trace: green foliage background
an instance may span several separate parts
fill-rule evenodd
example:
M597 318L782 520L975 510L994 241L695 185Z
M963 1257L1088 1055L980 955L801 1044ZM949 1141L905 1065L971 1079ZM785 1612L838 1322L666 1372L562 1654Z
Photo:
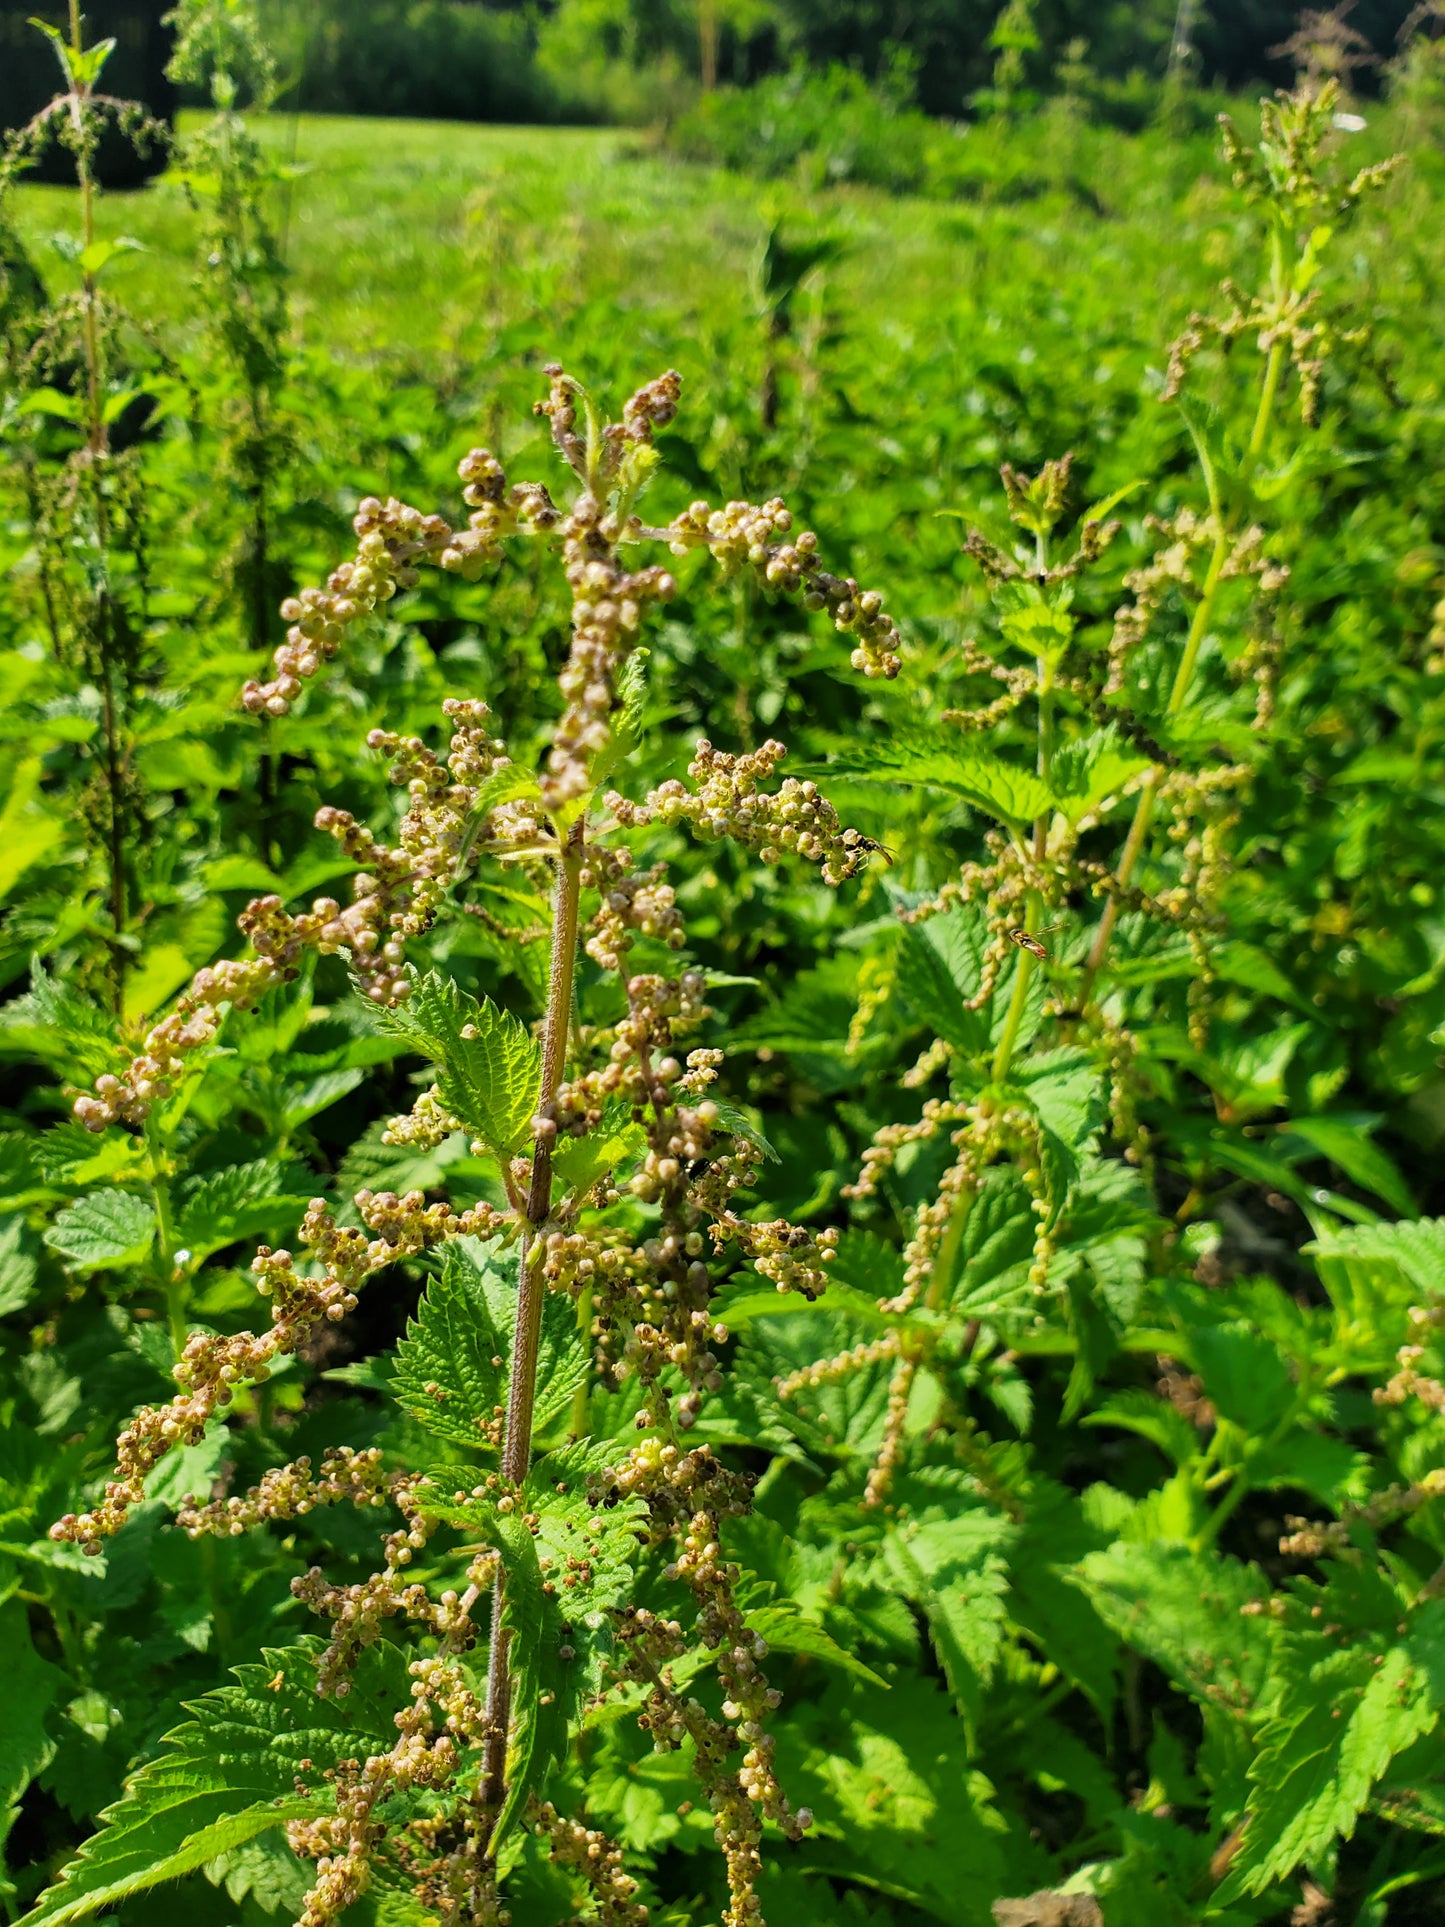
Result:
M1018 1184L993 1183L927 1334L940 1363L911 1416L911 1456L885 1511L856 1502L884 1425L886 1366L780 1404L774 1379L869 1336L905 1230L937 1171L905 1162L879 1208L852 1221L841 1191L875 1129L917 1111L898 1079L932 1036L968 1030L966 959L933 923L903 942L894 911L979 850L978 789L931 782L901 753L954 697L959 639L996 623L957 520L1001 523L997 469L1074 452L1077 508L1141 482L1105 576L1080 589L1083 621L1106 628L1124 569L1149 553L1146 510L1171 511L1195 489L1188 426L1160 397L1168 340L1259 245L1202 132L1152 130L1135 139L1056 112L969 133L944 197L895 199L788 155L770 184L637 151L616 134L261 120L290 299L268 594L325 576L365 493L450 505L457 457L480 439L539 476L551 458L527 408L554 356L615 396L671 363L687 381L655 508L777 492L904 621L906 674L881 694L848 670L845 646L747 587L685 601L649 638L648 732L628 784L679 774L699 732L734 750L775 732L894 860L839 896L718 847L669 845L694 953L712 975L730 1101L752 1107L780 1159L765 1201L800 1221L847 1224L836 1289L811 1309L739 1303L731 1381L703 1432L760 1480L736 1544L776 1658L780 1771L818 1825L769 1866L771 1919L987 1926L995 1900L1068 1883L1101 1896L1108 1922L1287 1922L1315 1885L1342 1924L1428 1922L1445 1902L1445 1627L1426 1586L1445 1553L1438 1497L1380 1534L1356 1519L1346 1557L1292 1562L1277 1550L1287 1514L1322 1521L1441 1464L1441 1415L1373 1404L1418 1305L1445 1291L1441 736L1445 711L1432 631L1445 589L1445 364L1435 322L1445 251L1440 124L1423 94L1350 136L1360 161L1406 145L1412 163L1344 243L1335 271L1350 315L1373 322L1395 386L1331 370L1318 427L1295 428L1270 484L1271 540L1290 565L1278 718L1238 837L1208 1050L1180 1040L1187 953L1140 949L1137 976L1159 1168L1153 1193L1108 1150L1092 1089L1068 1060L1038 1072L1068 1152L1087 1173L1064 1257L1073 1310L1043 1321L1022 1305L1033 1228ZM393 1376L379 1360L418 1309L423 1273L375 1293L329 1345L238 1402L235 1422L157 1473L144 1506L98 1562L48 1540L136 1404L169 1392L168 1277L137 1147L77 1130L62 1092L111 1061L102 865L78 806L99 724L96 687L48 647L19 452L68 422L10 394L1 600L4 1135L0 1135L0 1606L10 1673L0 1777L13 1810L4 1905L20 1917L139 1770L132 1810L35 1918L101 1905L122 1848L186 1883L115 1900L110 1918L248 1927L293 1916L306 1879L274 1826L300 1758L329 1759L386 1727L385 1649L343 1718L308 1695L296 1570L368 1571L370 1540L341 1513L246 1539L191 1542L166 1522L181 1495L341 1441L422 1463L468 1448L422 1430L418 1390L456 1365L458 1398L493 1399L457 1365L455 1306L487 1288L464 1268L433 1281ZM102 206L102 235L135 237L109 284L147 324L116 369L116 395L149 398L134 447L148 516L131 752L137 823L124 1016L135 1024L236 941L233 915L259 889L307 899L345 868L309 825L322 801L383 824L394 806L368 728L430 731L443 694L483 692L523 747L547 720L565 605L526 572L418 593L263 740L233 693L259 665L233 554L246 480L223 460L238 390L215 346L194 210L170 180ZM306 1197L384 1185L478 1199L491 1180L463 1141L410 1161L380 1143L379 1121L412 1101L415 1052L367 1015L334 962L229 1027L176 1143L191 1319L227 1331L251 1318L250 1248L290 1236ZM616 1720L595 1723L568 1752L562 1782L624 1845L669 1927L717 1919L717 1871L686 1767ZM528 1022L540 1007L535 949L461 918L439 928L430 958ZM20 188L13 226L51 293L74 285L65 190ZM548 1927L573 1904L530 1846L515 1873L513 1920ZM1247 414L1228 360L1209 376L1225 423ZM399 1926L423 1916L383 1890L359 1914ZM1222 673L1203 729L1236 741Z

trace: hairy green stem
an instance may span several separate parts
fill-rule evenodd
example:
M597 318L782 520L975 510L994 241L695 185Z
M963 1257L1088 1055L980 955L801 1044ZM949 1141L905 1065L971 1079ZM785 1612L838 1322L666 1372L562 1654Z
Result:
M1000 1083L1007 1076L1027 1005L1028 988L1036 956L1022 945L1018 952L1010 1005L992 1065L993 1082ZM1049 780L1053 748L1053 666L1042 657L1037 660L1038 714L1037 772L1045 783ZM1036 818L1033 828L1033 861L1040 866L1047 852L1048 812ZM1039 930L1042 918L1042 902L1036 890L1027 895L1024 929L1030 936ZM1047 570L1047 550L1044 536L1037 537L1037 564L1040 576Z
M176 1264L176 1239L163 1153L153 1113L145 1119L145 1140L148 1157L148 1182L156 1217L161 1271L163 1275L169 1331L174 1355L179 1361L188 1340L187 1312L190 1282Z
M520 1486L530 1465L542 1307L545 1293L537 1234L550 1213L552 1189L552 1138L544 1130L535 1147L518 1256L518 1299L501 1467L503 1479ZM581 853L585 819L580 815L557 862L548 1004L544 1021L539 1113L544 1119L562 1078L571 1020L579 918ZM486 1734L480 1804L493 1815L500 1811L506 1792L506 1751L510 1719L509 1635L503 1625L504 1581L499 1571L494 1590L486 1714Z

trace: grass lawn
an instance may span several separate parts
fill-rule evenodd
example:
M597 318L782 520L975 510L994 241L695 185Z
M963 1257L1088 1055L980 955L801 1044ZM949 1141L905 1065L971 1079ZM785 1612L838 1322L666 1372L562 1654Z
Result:
M279 216L305 333L345 351L427 356L463 345L478 323L532 311L539 327L562 322L564 354L566 314L602 298L667 337L720 328L756 306L755 265L768 224L779 218L795 229L824 224L850 244L834 281L851 309L893 328L928 330L962 308L981 310L987 332L1007 335L1089 284L1107 288L1119 321L1155 336L1161 309L1176 310L1210 279L1207 257L1229 252L1229 235L1212 232L1219 196L1207 177L1209 143L1135 143L1104 131L1089 135L1088 164L1106 178L1112 217L1104 219L1063 192L1014 205L947 206L842 186L814 192L790 182L766 183L663 159L629 133L306 116L261 122L262 139L296 175L279 193ZM112 269L116 291L139 314L190 306L192 223L180 185L164 177L145 189L102 201L101 232L133 235L147 250ZM74 221L73 193L54 187L21 187L18 226L49 277L65 273L47 238ZM1191 173L1206 176L1173 228L1176 245L1141 277L1140 259Z

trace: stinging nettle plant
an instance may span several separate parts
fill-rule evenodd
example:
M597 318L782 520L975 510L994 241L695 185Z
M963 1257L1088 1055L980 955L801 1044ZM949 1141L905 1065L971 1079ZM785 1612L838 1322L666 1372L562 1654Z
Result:
M87 1130L152 1133L182 1117L225 1021L298 973L308 952L341 956L390 1033L435 1067L435 1080L385 1133L390 1144L426 1150L460 1129L495 1166L496 1198L459 1211L420 1193L357 1192L358 1229L313 1199L293 1252L261 1246L253 1271L272 1308L269 1330L220 1336L173 1319L178 1390L169 1404L141 1409L118 1440L116 1472L90 1506L51 1532L95 1552L145 1496L147 1476L327 1325L344 1319L381 1269L426 1257L431 1283L392 1365L392 1388L446 1463L388 1465L375 1447L276 1466L243 1496L188 1501L177 1520L192 1537L225 1536L341 1503L397 1513L378 1571L350 1586L312 1568L291 1589L332 1630L282 1651L203 1702L34 1912L35 1922L73 1919L277 1826L316 1869L302 1927L332 1920L374 1884L410 1892L448 1921L505 1921L504 1879L533 1829L614 1924L647 1918L614 1846L546 1796L572 1736L609 1696L634 1712L659 1749L690 1748L726 1863L729 1927L760 1921L763 1823L796 1840L810 1822L779 1786L765 1720L780 1698L762 1670L768 1644L741 1608L725 1523L749 1509L749 1482L688 1435L721 1379L727 1331L712 1302L725 1271L743 1265L807 1300L821 1293L837 1240L749 1208L765 1147L745 1117L709 1095L722 1053L686 1044L708 1016L703 973L667 967L687 938L662 862L638 868L632 845L685 825L705 839L730 838L768 864L798 859L836 886L860 872L873 850L806 780L766 788L785 752L776 741L737 757L700 744L687 773L634 802L610 786L644 730L644 619L678 590L667 566L631 560L646 545L705 555L832 619L866 676L896 674L898 633L877 596L823 570L812 533L793 534L784 503L692 505L662 528L637 511L681 385L672 372L640 389L611 424L577 382L553 366L543 412L572 484L561 504L539 482L510 485L494 455L476 449L459 465L471 517L461 528L392 500L359 505L356 557L282 610L292 625L268 683L246 685L246 709L280 716L364 616L416 582L424 564L477 580L517 541L557 555L572 596L572 642L558 677L561 712L539 770L511 757L481 699L450 698L446 755L381 729L369 736L410 798L394 847L336 808L317 819L358 867L349 905L324 897L299 916L263 896L241 918L253 954L203 970L139 1049L74 1104ZM539 1032L404 955L491 864L547 893L548 990ZM202 1825L171 1798L177 1771L204 1791ZM787 1646L788 1616L772 1613L769 1638Z
M1038 1340L1062 1320L1078 1355L1064 1417L1077 1413L1116 1337L1118 1282L1151 1240L1155 1265L1168 1270L1179 1233L1162 1225L1129 1167L1152 1179L1156 1155L1147 1119L1176 1060L1207 1082L1220 1069L1207 1057L1216 953L1229 938L1228 893L1243 808L1274 727L1282 648L1275 606L1290 574L1260 516L1304 452L1280 463L1270 435L1292 369L1305 425L1317 423L1327 360L1369 347L1367 331L1343 326L1320 297L1320 265L1333 237L1398 164L1388 160L1340 177L1328 149L1339 89L1332 83L1262 102L1259 147L1247 149L1224 116L1224 153L1236 186L1265 217L1261 286L1248 293L1227 282L1223 316L1193 314L1171 354L1163 400L1178 403L1197 454L1204 505L1145 520L1160 547L1123 579L1127 593L1102 643L1077 606L1080 589L1122 531L1112 513L1140 484L1085 510L1065 547L1072 458L1049 462L1033 478L1003 467L1010 533L969 532L964 548L985 574L1002 649L964 636L956 664L974 701L941 711L946 730L908 725L837 751L826 768L838 776L942 791L991 820L980 854L934 892L899 899L902 932L864 993L853 1037L895 993L933 1035L902 1084L924 1092L946 1078L947 1094L926 1096L918 1116L879 1128L846 1195L874 1214L902 1156L934 1155L938 1178L905 1221L900 1288L866 1311L858 1342L779 1378L785 1401L888 1362L892 1376L883 1439L864 1491L864 1508L884 1506L916 1432L919 1376L933 1377L965 1458L974 1452L966 1388L979 1387L1006 1411L1018 1391L1001 1335ZM1252 336L1260 354L1246 440L1239 446L1185 384L1201 351ZM1024 1288L1013 1300L968 1288L966 1270L1021 1190L1035 1223ZM1242 1473L1211 1511L1203 1499L1192 1529L1201 1547L1214 1542L1250 1488ZM1167 951L1184 945L1184 1021L1171 1035L1159 1018L1179 973ZM1222 731L1218 712L1239 685L1253 686L1253 716ZM1032 768L986 743L1005 734L1032 736ZM1101 1155L1105 1116L1124 1162ZM1202 1200L1193 1188L1177 1214L1187 1224ZM1103 855L1120 822L1128 824L1113 860ZM1229 1089L1213 1094L1219 1115L1229 1117Z
M141 149L167 138L165 131L140 105L104 94L100 86L114 40L88 44L78 0L71 0L67 32L37 21L56 55L62 86L31 122L7 135L0 163L0 215L17 179L52 147L64 149L74 165L78 190L78 232L63 238L78 270L79 288L52 302L37 301L5 314L3 351L12 398L3 423L34 541L39 612L56 661L81 679L80 711L93 699L99 725L79 812L99 860L103 908L94 921L105 947L113 1003L122 1003L136 903L135 852L146 828L143 796L135 765L135 714L153 667L146 659L149 517L138 446L120 433L148 410L135 382L140 364L158 359L148 332L106 290L107 269L135 242L98 234L96 154L107 128Z

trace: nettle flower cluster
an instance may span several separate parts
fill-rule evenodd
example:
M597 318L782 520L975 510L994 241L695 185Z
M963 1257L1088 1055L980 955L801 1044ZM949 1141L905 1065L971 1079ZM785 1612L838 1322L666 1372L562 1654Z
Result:
M1318 422L1326 364L1339 350L1367 351L1371 340L1368 326L1345 327L1325 309L1316 278L1320 256L1336 233L1354 219L1363 202L1388 182L1403 162L1398 154L1340 177L1330 159L1342 96L1337 79L1261 101L1259 143L1246 146L1229 114L1219 115L1224 157L1234 185L1248 203L1263 210L1270 229L1271 272L1265 289L1242 290L1229 280L1222 285L1225 309L1218 317L1195 313L1171 350L1165 398L1172 398L1182 387L1193 358L1210 341L1227 350L1239 339L1252 335L1266 357L1278 351L1298 373L1300 418L1311 427Z
M410 1638L412 1689L393 1744L332 1769L315 1817L290 1824L291 1844L318 1869L300 1927L332 1921L384 1871L452 1921L505 1921L497 1855L519 1822L586 1878L601 1918L631 1923L647 1918L615 1846L543 1798L546 1755L522 1741L555 1698L523 1670L525 1574L540 1562L542 1599L600 1598L616 1631L587 1680L593 1694L643 1688L639 1717L659 1748L689 1745L727 1866L727 1927L756 1924L764 1823L796 1838L808 1823L779 1786L764 1720L777 1704L724 1547L726 1522L749 1507L748 1481L687 1437L707 1396L721 1388L727 1330L712 1309L721 1269L747 1264L783 1292L822 1293L838 1237L756 1213L757 1152L741 1122L709 1095L722 1054L694 1039L709 1015L702 972L660 967L687 939L663 863L638 868L624 838L688 826L705 839L730 838L768 863L797 859L836 885L857 874L875 845L842 826L812 782L774 781L782 745L735 757L700 743L687 775L634 802L604 784L637 734L638 642L647 611L678 591L669 569L635 559L644 543L705 552L832 619L866 675L896 674L898 633L877 596L821 569L815 537L793 532L783 503L692 506L664 529L645 526L635 506L656 462L653 435L676 411L679 381L671 372L636 392L617 423L604 423L580 385L555 367L541 411L575 486L563 506L540 483L509 484L495 456L474 450L460 466L471 519L461 529L397 502L361 504L356 557L283 609L290 626L269 682L245 685L247 709L280 717L363 618L413 583L424 564L474 579L518 540L556 550L573 598L570 642L558 676L561 713L542 769L518 766L475 697L447 701L448 750L378 730L367 740L411 798L393 847L337 808L316 820L359 865L349 905L327 897L294 914L274 895L255 900L240 919L254 954L204 970L130 1058L75 1101L88 1129L139 1128L214 1045L225 1020L295 974L306 951L342 956L384 1022L436 1062L437 1080L384 1134L392 1145L431 1146L460 1127L496 1164L506 1208L360 1191L355 1229L313 1199L293 1250L260 1248L252 1269L271 1316L261 1332L191 1333L175 1365L175 1397L138 1413L119 1440L115 1471L90 1507L61 1519L51 1535L95 1551L143 1497L146 1476L329 1322L345 1319L374 1275L398 1262L485 1250L516 1269L510 1338L496 1338L497 1404L474 1415L468 1439L497 1462L467 1486L345 1449L271 1470L250 1492L185 1505L178 1521L191 1535L229 1535L340 1503L398 1514L376 1574L342 1586L315 1568L295 1580L294 1596L329 1625L317 1691L345 1701L360 1657L383 1636ZM464 891L471 865L502 861L551 894L551 981L539 1035L405 961L407 950ZM591 1333L579 1380L635 1389L634 1443L578 1445L535 1466L532 1435L550 1392L538 1364L560 1300L563 1330ZM663 1620L630 1595L629 1558L664 1549L667 1578L693 1596L693 1623ZM617 980L622 1014L603 1027L574 1024L574 973L580 947ZM717 1672L716 1704L677 1684L676 1660L700 1651ZM445 1358L417 1392L424 1414L447 1400ZM558 1563L549 1547L561 1513L578 1549ZM553 1658L580 1666L579 1634L567 1633Z

